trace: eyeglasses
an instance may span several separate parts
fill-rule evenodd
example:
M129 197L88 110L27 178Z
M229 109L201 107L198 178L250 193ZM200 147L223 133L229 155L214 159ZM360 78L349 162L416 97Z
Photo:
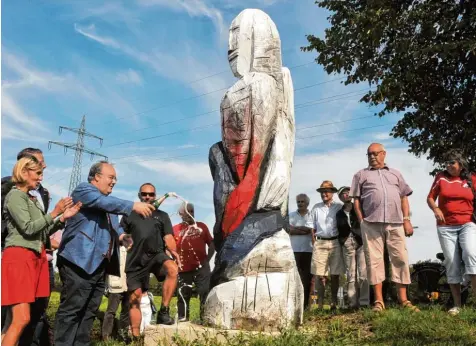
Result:
M458 161L454 160L449 160L451 161L446 161L445 164L446 166L451 165L453 165Z
M156 195L156 193L154 192L140 192L140 195L143 197L149 196L151 197L155 197Z
M365 155L369 157L373 156L376 157L381 153L384 152L383 150L381 151L373 152L369 152Z
M116 182L117 184L117 177L115 176L107 176L107 178L113 182ZM104 175L101 173L96 173L99 175Z

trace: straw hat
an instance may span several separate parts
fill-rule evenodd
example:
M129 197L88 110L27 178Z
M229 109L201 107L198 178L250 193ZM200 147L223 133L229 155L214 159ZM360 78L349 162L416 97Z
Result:
M326 180L324 181L323 181L319 188L315 191L320 192L322 192L326 190L329 190L334 193L338 191L336 187L335 188L333 184L331 181L327 180Z

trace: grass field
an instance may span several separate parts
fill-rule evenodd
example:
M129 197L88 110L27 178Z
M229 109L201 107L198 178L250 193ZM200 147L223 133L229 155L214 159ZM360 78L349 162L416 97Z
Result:
M450 316L438 306L420 306L422 313L414 313L402 310L397 307L388 309L383 314L374 314L369 309L353 313L338 310L335 314L327 310L319 311L315 309L305 314L305 320L303 326L296 330L284 330L277 336L272 337L265 335L248 336L244 334L233 338L229 338L227 345L238 346L250 345L257 346L273 345L280 346L337 345L476 345L476 311L473 307L464 309L461 314L455 317ZM100 341L100 324L96 320L93 331L94 346L125 345L118 342L111 342L105 343ZM58 292L53 292L48 313L53 323L59 300ZM204 340L191 343L183 340L176 340L177 345L216 345L215 339L209 338ZM198 320L198 302L195 298L191 301L191 320ZM104 297L100 310L105 311L108 302ZM171 305L172 316L175 316L176 301L174 300ZM160 297L155 297L156 306L160 307Z

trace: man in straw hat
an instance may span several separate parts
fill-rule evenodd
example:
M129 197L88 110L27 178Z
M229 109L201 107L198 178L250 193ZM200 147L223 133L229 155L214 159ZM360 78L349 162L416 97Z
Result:
M322 202L316 204L311 211L311 219L308 227L312 228L312 232L313 250L311 264L311 273L317 276L318 294L318 308L322 310L324 301L324 295L327 281L327 277L330 273L331 279L331 299L332 297L331 310L336 309L339 284L339 275L344 274L344 266L341 245L338 239L338 233L336 217L337 212L342 208L342 204L333 201L333 197L337 190L331 181L325 180L317 190L321 196Z

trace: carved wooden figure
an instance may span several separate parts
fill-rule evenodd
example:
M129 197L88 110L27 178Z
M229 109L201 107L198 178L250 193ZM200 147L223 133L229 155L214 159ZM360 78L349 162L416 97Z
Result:
M222 141L211 146L209 158L214 184L214 199L216 219L214 236L217 253L211 284L213 288L206 301L204 319L210 324L228 328L272 329L302 321L303 292L288 234L283 230L287 227L288 195L294 151L295 135L293 88L289 70L282 67L280 38L276 26L269 16L260 10L245 9L233 21L230 28L228 57L233 74L239 79L226 93L221 103Z

